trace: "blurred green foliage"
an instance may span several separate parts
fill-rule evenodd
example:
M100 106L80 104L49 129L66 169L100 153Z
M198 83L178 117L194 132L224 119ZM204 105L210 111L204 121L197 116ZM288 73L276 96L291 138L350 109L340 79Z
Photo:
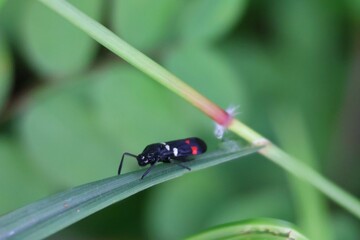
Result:
M167 40L172 36L173 30L172 32L173 27L176 22L176 16L181 12L180 9L183 5L182 1L174 0L160 0L154 1L134 0L132 1L114 1L111 13L111 22L112 30L128 42L138 49L147 52L152 51L157 48L161 47L162 44L166 44Z
M24 13L23 22L21 32L23 39L27 39L23 42L24 52L31 61L37 71L50 76L43 79L51 79L55 77L60 77L70 76L84 70L94 59L96 51L96 44L94 40L57 14L51 11L45 6L37 1L30 1ZM82 1L80 0L74 0L70 2L97 21L101 17L103 1L99 0ZM71 38L63 37L65 36L72 36Z
M74 5L167 68L220 106L239 105L239 118L271 139L279 140L290 153L307 158L309 150L312 164L325 174L356 195L360 196L359 171L359 134L359 107L351 99L358 99L355 89L360 90L360 77L355 60L360 58L360 5L358 0L338 1L307 1L284 0L277 1L213 0L178 1L174 0L139 0L91 1L69 0ZM194 108L100 46L88 36L36 1L8 0L0 3L0 183L0 214L65 188L116 174L119 158L124 151L138 153L149 143L199 135L208 142L210 150L218 147L218 142L213 135L213 123ZM313 199L320 199L321 209L315 207L315 215L325 213L326 218L311 222L299 209L313 209L314 203L311 198L293 199L309 190L288 183L286 173L258 155L243 160L189 175L146 191L82 221L57 234L57 238L75 236L110 237L128 239L171 239L184 237L214 225L254 217L276 217L299 224L312 238L320 231L330 231L322 239L359 238L359 222L318 195ZM123 168L126 172L138 168L136 162L128 160ZM306 135L305 142L298 139ZM294 120L289 116L300 116Z
M9 91L11 79L12 65L12 61L11 61L9 52L6 44L4 35L0 32L0 110L3 106Z

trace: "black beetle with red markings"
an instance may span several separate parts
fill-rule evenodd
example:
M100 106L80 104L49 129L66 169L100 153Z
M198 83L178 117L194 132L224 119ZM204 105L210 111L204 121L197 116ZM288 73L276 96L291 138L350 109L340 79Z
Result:
M155 164L159 162L170 163L174 163L186 169L191 170L190 168L180 163L185 162L191 160L191 156L199 155L206 152L207 147L204 141L200 139L195 137L189 138L167 142L157 143L149 145L145 148L141 154L137 155L130 153L125 152L122 156L118 170L118 175L120 175L123 163L124 157L129 156L136 158L139 166L143 166L150 165L141 178L142 179L147 175Z

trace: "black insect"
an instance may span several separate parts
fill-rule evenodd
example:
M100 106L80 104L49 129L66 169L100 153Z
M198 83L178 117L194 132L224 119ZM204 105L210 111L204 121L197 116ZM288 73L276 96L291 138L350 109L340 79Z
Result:
M141 154L137 155L125 152L122 156L118 170L118 175L120 175L123 163L124 157L127 155L136 158L139 166L145 166L149 164L151 165L144 173L141 178L142 179L148 174L154 165L158 162L170 163L174 163L186 169L191 170L190 168L180 163L191 160L190 157L204 153L206 151L207 147L204 141L200 139L195 137L189 138L167 142L151 144L146 147Z

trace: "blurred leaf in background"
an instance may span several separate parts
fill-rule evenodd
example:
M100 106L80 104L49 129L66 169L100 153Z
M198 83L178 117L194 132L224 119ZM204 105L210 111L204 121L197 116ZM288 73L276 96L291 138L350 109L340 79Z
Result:
M345 100L350 93L348 77L352 65L356 68L359 28L359 1L303 1L283 0L279 1L211 0L178 1L174 0L68 1L164 66L200 92L224 108L230 105L239 106L239 118L270 139L279 139L290 151L304 153L311 147L311 157L324 175L337 177L345 189L352 189L353 195L359 195L358 174L360 153L356 150L360 140L355 133L359 131L358 123L353 121L345 126L355 135L349 142L349 135L342 131L345 119L356 117L357 105ZM99 47L95 41L71 24L36 1L9 0L0 5L0 106L4 112L0 119L0 189L2 193L0 213L4 213L50 193L82 183L115 175L120 156L124 151L140 153L147 144L197 135L207 141L210 151L220 146L213 134L213 124L207 117L136 69ZM56 234L53 238L97 238L162 239L183 238L211 226L252 217L274 217L294 222L309 232L305 214L298 213L303 208L309 212L315 206L310 198L292 199L302 191L289 182L284 172L262 157L252 156L245 159L183 177L148 190L100 212ZM358 238L359 222L337 207L319 201L329 219L317 220L312 227L334 229L323 238L335 239L342 235L352 240ZM138 169L136 161L130 160L124 166L126 172ZM293 120L283 109L291 109L301 116ZM351 89L357 89L360 77L354 73ZM308 133L304 144L300 140L302 133ZM302 129L296 127L299 120L305 123ZM230 133L225 139L233 138Z
M97 45L93 39L57 14L37 1L30 1L24 12L22 19L21 31L22 47L28 61L39 73L49 76L49 79L57 78L74 74L82 71L90 65L95 56ZM99 21L102 14L102 6L104 2L100 0L89 0L87 1L75 0L68 1L86 14Z
M135 0L131 1L125 0L116 0L114 4L111 17L111 25L115 33L116 33L125 40L141 51L150 51L158 48L170 38L173 33L173 26L175 23L176 17L184 3L183 1L173 0L154 0L150 1L146 0Z
M353 22L354 23L358 25L360 22L360 2L356 0L346 0L345 3L346 7L349 12Z
M203 227L205 219L208 215L209 211L213 211L214 206L220 205L226 196L225 194L229 190L224 186L222 181L213 181L217 176L217 171L209 169L206 174L193 174L171 184L167 183L163 186L155 191L150 199L148 209L149 209L147 223L148 229L153 239L181 239Z
M247 5L248 0L225 0L221 1L213 0L196 0L192 1L188 1L180 15L179 22L179 37L182 41L189 42L194 42L206 44L220 39L233 28L238 20L242 17Z
M72 186L92 180L105 177L109 175L109 171L115 172L112 167L116 160L116 152L113 144L104 137L97 127L94 118L94 114L90 104L90 100L86 93L88 83L80 80L79 81L56 89L48 88L41 91L36 95L26 111L25 110L19 124L20 136L26 150L38 166L52 178L60 183L68 186ZM90 80L88 76L85 80Z
M46 196L52 192L54 187L49 181L42 181L42 174L33 167L28 160L29 160L24 153L25 153L17 141L6 135L2 134L0 138L0 165L2 166L0 169L0 187L2 196L0 199L0 215L8 212L28 203L39 199Z
M10 86L12 78L12 62L10 58L10 55L8 51L8 47L5 40L4 35L0 29L0 111L1 111L4 104L8 95L9 95Z
M0 0L0 8L1 8L5 1L6 0Z
M10 0L12 1L5 0L3 5L0 9L0 21L1 27L6 35L10 45L14 48L19 49L19 51L22 51L21 47L22 43L22 38L21 34L24 15L25 11L28 9L28 5L32 2L30 1L16 0Z

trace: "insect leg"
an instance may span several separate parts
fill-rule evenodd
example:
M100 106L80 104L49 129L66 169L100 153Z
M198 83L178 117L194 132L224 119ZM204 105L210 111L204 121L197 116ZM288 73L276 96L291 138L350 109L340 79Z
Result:
M123 163L124 158L126 155L129 156L136 158L138 156L130 153L125 152L122 156L118 170L118 175L120 175Z
M190 171L191 171L191 168L187 166L186 166L179 162L173 159L169 159L170 162L175 164Z
M141 179L143 179L150 171L153 167L154 165L155 167L155 164L157 161L151 164L151 165L145 172L142 176Z

